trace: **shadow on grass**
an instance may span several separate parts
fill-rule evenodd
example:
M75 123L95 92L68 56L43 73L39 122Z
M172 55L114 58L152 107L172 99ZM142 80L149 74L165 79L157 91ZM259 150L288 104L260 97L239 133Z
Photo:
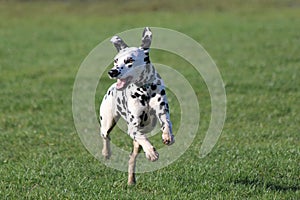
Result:
M246 178L247 179L236 180L235 179L234 184L236 184L248 186L252 186L264 188L270 190L281 192L291 191L295 192L300 190L300 186L296 185L286 185L273 183L262 181L264 180L260 180L254 179L255 180L250 180Z

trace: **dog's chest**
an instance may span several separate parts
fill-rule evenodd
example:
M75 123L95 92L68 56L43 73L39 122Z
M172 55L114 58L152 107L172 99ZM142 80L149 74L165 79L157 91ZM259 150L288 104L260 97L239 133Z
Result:
M149 102L151 98L151 95L153 95L153 91L151 89L151 85L147 85L140 87L137 86L133 84L131 84L125 89L121 91L117 91L116 105L117 111L120 115L126 118L129 114L134 113L147 112L147 111L149 107Z

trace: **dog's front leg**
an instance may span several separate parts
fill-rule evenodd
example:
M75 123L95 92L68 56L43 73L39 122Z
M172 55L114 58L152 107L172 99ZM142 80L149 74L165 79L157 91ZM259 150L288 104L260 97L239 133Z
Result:
M174 136L172 132L172 123L171 123L169 114L165 113L159 113L157 116L161 124L162 136L162 140L164 144L168 145L172 145L175 141Z
M163 87L159 89L158 88L157 92L155 96L151 98L149 105L150 105L152 111L150 112L155 112L155 114L159 121L161 125L162 135L162 140L164 144L169 145L173 144L175 141L174 136L172 132L172 124L170 119L169 108L167 99L165 91L165 89Z
M115 113L113 107L114 109L114 100L115 98L112 93L113 89L114 88L111 88L104 98L100 106L100 117L99 115L100 121L100 134L103 140L103 144L102 155L106 158L104 159L109 159L111 155L110 142L109 134L115 125L118 120L120 116Z

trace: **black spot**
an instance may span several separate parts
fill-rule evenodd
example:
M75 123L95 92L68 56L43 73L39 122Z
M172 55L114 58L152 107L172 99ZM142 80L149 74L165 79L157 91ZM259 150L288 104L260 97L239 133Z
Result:
M160 106L164 106L165 104L165 102L161 102L160 105Z
M133 114L132 116L131 114L130 121L131 122L132 122L134 118Z
M132 63L131 65L128 65L128 68L131 68L132 67Z
M126 115L126 113L121 111L122 110L118 110L117 109L117 114L120 116L121 115L125 117ZM121 107L118 108L118 105L117 108L118 109Z
M159 103L161 101L161 97L159 97L158 100Z
M125 112L121 112L122 115L125 116L126 116L126 113Z
M144 121L147 121L148 117L147 112L144 116Z
M136 96L135 95L131 95L132 98L136 98Z
M148 99L146 95L143 94L141 97L142 100L146 101Z
M150 96L155 97L156 95L156 93L154 93Z
M167 102L166 104L166 112L170 113L169 112L169 106Z
M157 85L153 84L152 83L151 88L152 90L156 90L157 89Z
M125 103L126 105L124 95L122 99L122 104L125 109Z
M144 110L143 113L138 117L142 120L140 121L143 121L145 114L146 114Z
M158 113L158 118L162 118L160 117L164 114L162 113ZM163 122L162 121L162 123L163 123Z
M109 89L108 94L109 95L110 95L111 91Z
M141 98L141 100L145 102L149 102L150 98L150 96L144 95L142 95Z
M100 116L100 120L102 120L102 116Z
M147 64L151 62L150 61L149 56L148 56L144 58L144 62Z
M141 100L140 102L142 105L143 106L147 105L145 104L145 100Z
M117 101L120 105L121 102L119 97L118 96Z
M165 95L166 93L164 89L160 92L161 95Z
M117 110L121 112L122 110L122 109L118 104L117 106Z
M136 92L135 93L134 95L137 97L140 97L140 94Z

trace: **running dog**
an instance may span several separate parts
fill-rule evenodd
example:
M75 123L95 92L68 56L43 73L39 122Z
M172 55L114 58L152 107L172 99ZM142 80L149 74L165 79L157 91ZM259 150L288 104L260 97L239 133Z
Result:
M151 63L149 57L149 50L152 40L152 32L147 26L142 33L142 43L140 47L129 47L119 36L112 36L111 41L116 48L118 52L114 59L114 66L108 73L109 77L118 80L108 90L102 101L100 108L100 130L103 141L103 146L102 153L105 158L109 159L111 155L109 134L117 122L120 117L124 118L128 127L127 133L133 140L133 149L130 155L128 170L128 185L135 184L135 171L136 159L142 147L146 157L151 161L155 161L159 158L159 154L146 137L146 133L150 132L155 126L158 119L161 126L162 136L162 142L167 145L172 145L175 141L172 132L172 124L170 120L169 108L164 82Z

